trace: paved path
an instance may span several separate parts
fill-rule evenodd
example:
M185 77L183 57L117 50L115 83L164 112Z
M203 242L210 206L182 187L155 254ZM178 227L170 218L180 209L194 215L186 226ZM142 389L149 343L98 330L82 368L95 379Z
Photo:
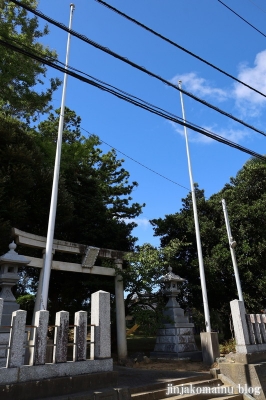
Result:
M186 377L206 375L206 372L181 371L159 370L146 370L135 368L130 368L119 366L114 366L114 371L119 372L118 383L117 387L121 387L125 386L130 387L137 387L144 386L157 383L167 382L174 379L177 379Z
M118 388L127 387L131 389L131 393L138 392L137 388L141 387L145 387L149 390L154 390L153 385L160 384L164 384L166 389L168 381L184 378L198 376L200 381L200 376L208 374L207 372L180 371L166 370L144 370L136 368L131 368L123 367L115 365L113 370L119 372L118 381L115 387ZM72 394L53 397L49 397L42 400L68 400L70 396L72 400L76 399L79 400L86 398L90 390L86 390L88 391L81 393L76 393ZM101 388L98 391L105 390ZM90 389L93 391L96 389ZM105 389L110 389L110 387Z

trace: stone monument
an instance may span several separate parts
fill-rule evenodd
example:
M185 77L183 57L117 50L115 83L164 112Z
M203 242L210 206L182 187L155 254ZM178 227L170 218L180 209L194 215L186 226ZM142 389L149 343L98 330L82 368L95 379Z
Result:
M184 311L180 306L176 299L177 294L179 293L178 284L185 280L179 276L174 274L171 267L168 268L168 273L161 278L160 281L165 283L165 288L164 292L169 298L168 302L165 308L164 315L166 317L162 328L158 330L154 351L150 354L152 358L167 358L172 359L189 358L195 360L202 360L202 353L197 348L195 342L193 329L195 324L189 322L189 318L184 315Z

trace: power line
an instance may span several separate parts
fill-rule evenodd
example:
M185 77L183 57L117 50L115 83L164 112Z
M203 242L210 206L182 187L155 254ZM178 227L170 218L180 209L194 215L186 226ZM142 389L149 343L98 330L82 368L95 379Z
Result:
M95 0L95 1L104 6L115 12L121 16L125 18L139 26L151 33L170 44L179 49L183 51L202 62L211 67L230 78L239 83L247 87L253 91L261 95L265 96L266 95L260 92L260 91L240 80L229 73L225 71L206 60L185 48L181 46L175 42L161 34L145 25L137 20L133 18L102 0Z
M77 79L109 93L121 99L161 117L188 128L229 146L235 148L252 156L261 159L265 162L266 158L260 154L253 151L212 132L187 121L185 122L179 117L169 112L144 101L138 100L134 97L120 90L109 85L102 84L94 80L86 78L70 70L65 70L65 68L59 65L57 65L52 61L44 58L15 46L0 39L0 44L14 51L36 60L41 63L45 64L61 72L65 72L69 75Z
M260 7L254 2L252 0L248 0L259 9L265 13L266 13L266 11Z
M74 36L89 44L98 49L114 57L151 76L162 82L167 85L172 87L177 90L206 106L235 121L265 136L266 136L266 133L239 119L231 114L224 111L215 106L183 89L181 89L176 85L170 82L156 74L133 62L126 58L95 42L67 27L64 24L60 23L45 15L41 12L33 9L30 7L15 0L9 0L14 3L26 9L36 15L44 19L48 22L60 28L67 32L69 32ZM266 95L260 92L257 92L265 97Z
M253 25L250 23L236 12L220 0L217 1L219 2L233 13L246 23L254 29L263 36L266 37L266 35L258 29Z
M190 189L178 183L163 175L154 170L131 157L132 156L129 156L120 150L119 150L113 146L104 141L97 135L102 143L106 144L108 146L126 157L131 160L148 170L165 179L189 191ZM93 136L94 135L85 129L86 128L81 127L81 129L91 136Z
M149 106L155 107L155 106L148 102L136 96L134 96L130 94L129 93L115 87L115 86L111 85L84 72L80 70L68 65L68 69L70 69L81 74L90 78L98 82L116 90L117 90L123 94L124 94L140 101ZM22 44L16 39L11 38L11 41L23 46L23 47L27 49L32 50L32 48L24 44ZM66 64L53 57L48 58L58 64L61 64L64 68ZM266 133L255 128L251 126L246 126L249 128L254 130L254 131L266 136ZM40 52L36 51L35 50L34 48L34 52L38 54L42 57L44 55ZM156 106L157 109L161 111L166 112L165 110L161 108ZM176 117L176 115L171 113L167 112L168 114L173 116ZM202 128L197 125L196 125L191 122L188 123L192 124L197 127ZM2 35L6 40L10 40L9 38L5 37ZM183 121L183 119L179 117L178 118Z
M115 90L119 91L119 92L139 101L149 106L154 107L159 110L163 112L166 112L174 117L178 118L183 121L183 119L159 107L155 106L152 104L136 96L132 95L127 92L117 88L114 86L105 82L86 73L69 65L68 64L68 69L72 70L90 78L97 82L98 82ZM2 36L3 38L12 42L14 42L25 48L29 50L33 50L31 47L26 45L22 43L18 40L13 38L8 38L3 35ZM65 63L62 62L55 58L51 56L46 56L49 60L57 64L58 64L62 65L65 69ZM43 53L39 52L34 49L34 53L40 55L38 56L43 57ZM189 122L195 126L201 128L191 122Z

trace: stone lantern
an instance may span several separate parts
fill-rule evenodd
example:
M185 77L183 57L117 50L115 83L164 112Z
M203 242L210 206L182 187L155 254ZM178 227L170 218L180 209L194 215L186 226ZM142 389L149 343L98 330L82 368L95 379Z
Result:
M16 300L11 290L12 287L17 283L19 279L18 270L19 266L22 266L27 264L31 261L26 259L23 255L19 255L15 250L17 246L13 241L9 246L9 250L7 253L0 257L0 298L3 298L4 302L3 307L2 321L0 321L0 325L5 326L10 326L11 322L12 313L20 308L16 302ZM1 328L1 332L10 330L7 328Z
M199 360L202 358L202 354L197 348L195 342L193 329L195 324L189 322L188 317L184 315L184 311L180 306L176 299L177 294L180 293L179 285L186 280L172 272L172 268L168 267L168 273L159 280L165 284L164 292L169 299L164 311L165 318L163 327L158 330L154 352L151 353L151 357L172 359L189 358L195 360Z
M181 319L183 314L181 311L181 315L178 311L181 310L183 311L180 307L179 303L177 302L176 297L180 291L179 287L178 289L179 284L185 281L186 280L177 275L172 272L172 269L169 265L168 269L168 273L159 280L165 284L164 293L169 298L164 315L168 315L172 320L175 320L175 315L180 315Z

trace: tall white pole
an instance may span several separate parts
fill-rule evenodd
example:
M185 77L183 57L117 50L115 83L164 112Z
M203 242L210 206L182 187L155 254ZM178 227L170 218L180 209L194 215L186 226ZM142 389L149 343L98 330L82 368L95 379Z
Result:
M66 72L64 75L62 96L61 105L61 109L59 121L57 145L54 172L52 191L49 218L47 236L44 265L43 280L41 296L40 303L41 301L40 308L41 310L45 310L47 306L50 275L52 258L53 244L55 223L57 204L60 167L62 140L62 138L64 119L65 104L67 80L68 76ZM68 33L67 47L66 54L65 70L69 69L68 68L70 41L71 35L72 34ZM75 7L72 2L70 5L70 9L69 30L72 26L72 22L73 12Z
M229 219L227 211L226 203L224 199L222 199L222 204L224 215L226 226L229 244L231 255L234 271L237 288L239 300L244 302L242 292L241 283L239 275L237 263L236 259L235 250L236 243L233 239L230 226Z
M186 126L184 126L184 132L185 136L188 165L189 176L191 189L194 218L196 237L196 239L198 256L200 277L201 283L203 302L205 320L206 332L211 332L211 328L209 310L207 294L205 275L203 259L200 233L198 217L195 189L193 180L191 163L187 131ZM182 92L180 91L180 95L182 111L183 119L184 123L186 121L185 114ZM178 81L179 87L181 90L181 85L182 81Z

